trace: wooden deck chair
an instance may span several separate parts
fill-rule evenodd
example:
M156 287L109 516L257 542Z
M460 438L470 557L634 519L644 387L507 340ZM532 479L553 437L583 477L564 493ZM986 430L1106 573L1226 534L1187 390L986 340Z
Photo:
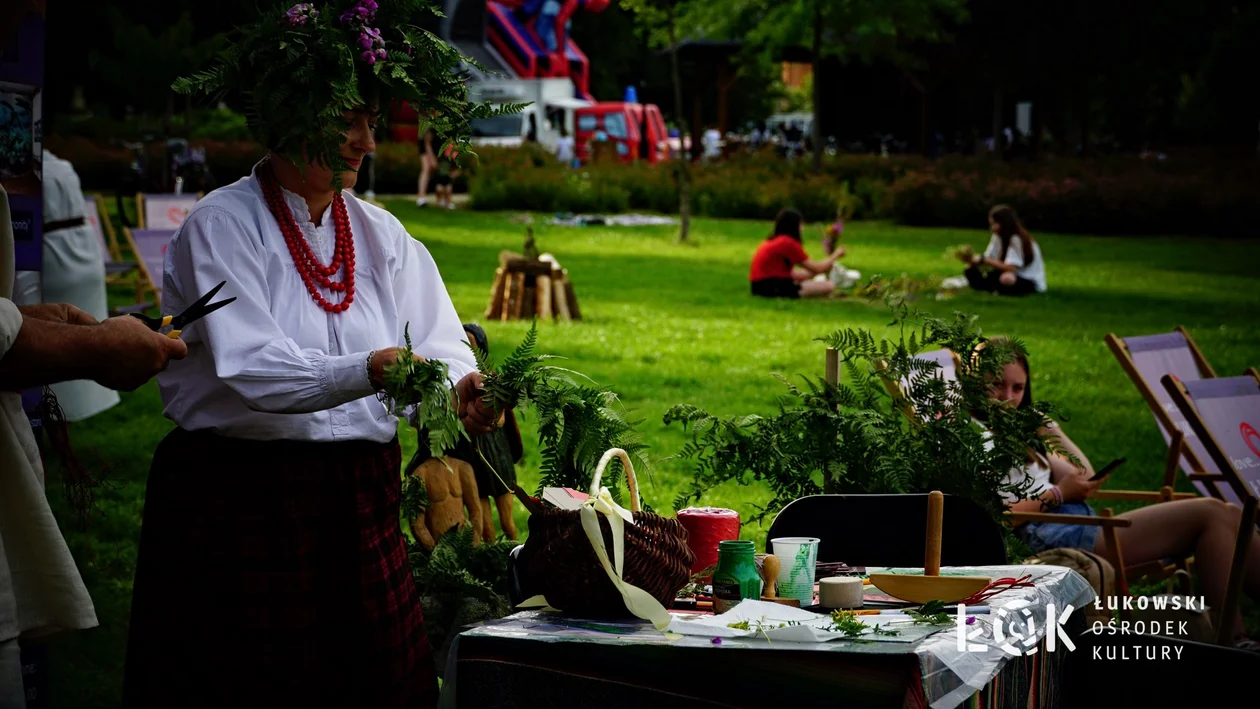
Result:
M1184 380L1168 373L1159 380L1189 427L1197 436L1211 460L1224 474L1225 482L1241 502L1242 514L1223 607L1219 609L1217 642L1224 646L1232 643L1230 619L1239 606L1246 558L1257 521L1257 507L1260 489L1260 374L1252 367L1246 376Z
M938 367L937 376L947 382L955 381L957 369L960 365L959 355L946 347L941 349L925 352L921 352L914 357L916 359L935 363ZM905 411L912 420L919 420L919 416L913 400L907 393L911 390L911 382L907 379L902 379L899 387L890 382L886 382L886 386L895 399L899 394L907 396L910 400Z
M203 195L199 193L170 194L154 193L137 193L136 198L139 229L166 230L177 229L192 208Z
M129 248L137 256L142 277L137 283L137 303L143 301L147 293L153 293L155 302L160 306L161 302L162 282L166 250L176 230L154 230L140 229L134 230L125 227L124 232Z
M915 356L916 358L934 362L940 366L941 376L947 381L953 380L956 376L956 372L959 365L959 358L957 354L946 348L927 352L922 352Z
M100 244L106 273L106 284L130 284L138 274L138 264L122 259L115 231L99 195L84 193L85 221L91 226Z
M1174 486L1176 471L1179 467L1190 482L1204 495L1240 504L1231 487L1225 483L1224 471L1218 470L1198 436L1186 423L1182 414L1160 382L1164 376L1170 374L1183 381L1190 381L1215 378L1216 374L1189 333L1179 325L1173 332L1138 337L1120 338L1113 334L1107 334L1105 341L1146 402L1168 446L1168 454L1162 486L1170 491ZM1184 493L1176 493L1173 498L1194 496Z
M114 229L100 195L96 194L84 193L84 210L85 220L93 230L100 244L105 268L107 284L134 284L136 279L141 277L137 263L121 260L121 252ZM143 312L154 306L153 302L141 300L133 304L108 308L108 316L113 317L134 312Z
M83 195L85 219L92 227L101 244L107 265L113 262L119 262L123 261L115 230L106 210L102 197L98 194L85 192Z

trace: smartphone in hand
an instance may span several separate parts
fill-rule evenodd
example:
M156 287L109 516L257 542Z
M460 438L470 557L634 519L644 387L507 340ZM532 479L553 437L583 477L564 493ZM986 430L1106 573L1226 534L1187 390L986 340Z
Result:
M1090 478L1090 481L1097 481L1108 476L1112 472L1126 461L1126 458L1119 458L1112 461L1102 468L1097 471L1094 476Z

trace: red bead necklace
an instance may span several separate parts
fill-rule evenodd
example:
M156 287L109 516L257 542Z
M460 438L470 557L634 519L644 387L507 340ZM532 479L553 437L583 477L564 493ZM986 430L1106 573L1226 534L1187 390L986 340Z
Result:
M320 264L297 224L270 169L260 170L262 190L270 211L278 223L298 272L313 300L328 313L338 313L346 311L354 299L354 271L355 261L353 237L343 197L340 193L335 194L331 206L331 215L335 232L334 254L330 263L326 266ZM334 292L345 293L340 303L329 302L319 290L320 286ZM343 280L339 282L330 279L344 267L345 273Z

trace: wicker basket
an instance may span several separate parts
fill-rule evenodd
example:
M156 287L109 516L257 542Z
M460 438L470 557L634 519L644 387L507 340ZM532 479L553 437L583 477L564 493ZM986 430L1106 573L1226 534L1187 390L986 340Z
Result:
M573 616L593 618L632 618L619 590L608 576L583 528L580 510L543 509L530 515L529 536L520 553L520 562L525 584L534 592L545 596L549 605ZM642 511L634 469L624 450L615 448L608 451L601 460L592 480L591 497L599 495L601 477L606 464L615 456L622 461L631 495L631 511L635 524L624 524L624 562L620 579L643 590L667 609L689 580L694 556L687 543L687 531L677 520ZM606 516L600 515L598 521L610 560L614 548L611 529Z

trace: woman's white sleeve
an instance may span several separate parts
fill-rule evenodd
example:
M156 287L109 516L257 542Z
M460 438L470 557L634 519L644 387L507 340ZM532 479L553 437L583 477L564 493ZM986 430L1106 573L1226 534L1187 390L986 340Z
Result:
M1006 264L1016 266L1022 269L1025 264L1025 259L1022 251L1023 247L1023 243L1022 239L1013 237L1010 244L1005 261Z
M996 234L992 235L989 243L984 253L984 257L996 259L1000 257L1001 253L1001 243L999 238Z
M465 331L433 258L423 244L413 238L399 225L400 235L394 286L400 322L396 336L398 346L404 345L404 330L409 334L414 352L427 359L439 360L447 364L451 386L468 374L477 371L476 361L469 346Z
M169 246L162 313L176 315L221 282L227 281L213 301L235 297L237 301L192 324L184 337L190 348L206 347L212 355L216 375L242 398L251 409L269 413L307 413L330 409L374 393L366 368L367 352L333 356L319 350L299 347L281 328L271 314L271 303L264 270L264 245L256 242L238 218L220 207L203 207L190 214Z

